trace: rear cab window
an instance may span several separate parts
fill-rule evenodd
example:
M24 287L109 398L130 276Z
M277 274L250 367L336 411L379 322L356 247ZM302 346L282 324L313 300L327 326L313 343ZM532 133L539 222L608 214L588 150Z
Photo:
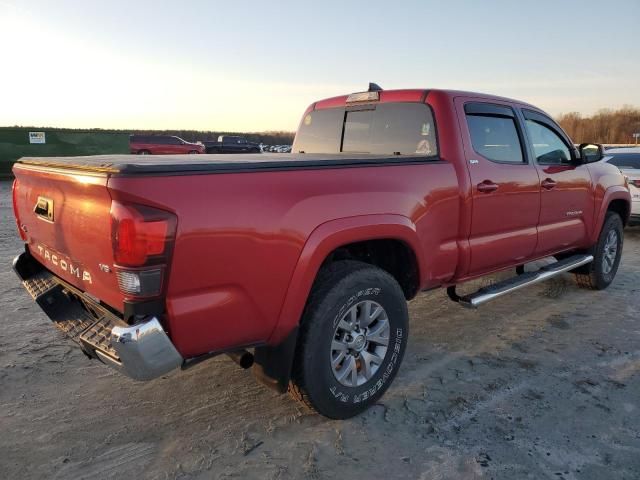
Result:
M438 155L435 124L432 113L428 105L421 103L381 103L354 107L314 110L305 115L297 132L293 151L299 153L352 153L407 156L434 156Z

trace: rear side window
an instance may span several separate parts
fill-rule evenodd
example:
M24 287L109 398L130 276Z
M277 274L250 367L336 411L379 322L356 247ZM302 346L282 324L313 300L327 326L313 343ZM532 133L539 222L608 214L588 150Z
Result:
M640 154L635 154L623 153L621 154L614 154L608 162L622 169L640 169Z
M296 137L294 151L310 153L359 153L385 155L434 156L438 154L437 147L435 125L431 111L427 105L418 103L383 103L360 110L346 110L341 108L313 111L305 117Z
M473 148L478 153L489 160L500 162L520 164L524 163L521 142L516 127L514 118L500 116L478 115L467 114L466 117Z

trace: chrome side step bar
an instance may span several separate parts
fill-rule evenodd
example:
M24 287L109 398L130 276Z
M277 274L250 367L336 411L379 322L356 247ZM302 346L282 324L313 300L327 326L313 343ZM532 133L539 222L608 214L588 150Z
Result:
M539 271L523 273L515 277L507 279L497 283L481 289L474 293L463 296L458 296L455 291L455 287L448 287L448 293L451 299L468 308L476 308L482 304L525 287L544 281L593 261L593 255L574 255L560 261L544 266Z

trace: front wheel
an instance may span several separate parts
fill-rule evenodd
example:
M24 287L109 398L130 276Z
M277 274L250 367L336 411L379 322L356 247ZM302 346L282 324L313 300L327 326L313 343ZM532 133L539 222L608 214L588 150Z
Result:
M340 261L331 264L323 269L315 283L303 316L293 369L290 390L292 396L317 412L330 418L343 419L351 417L365 410L379 399L390 385L398 371L406 348L408 333L408 314L406 302L401 288L395 279L385 271L364 263L353 261Z
M589 264L582 267L576 272L576 278L579 285L583 287L598 290L604 289L608 287L614 279L618 269L621 257L623 244L623 224L619 215L614 212L608 212L597 243L593 248L594 261Z

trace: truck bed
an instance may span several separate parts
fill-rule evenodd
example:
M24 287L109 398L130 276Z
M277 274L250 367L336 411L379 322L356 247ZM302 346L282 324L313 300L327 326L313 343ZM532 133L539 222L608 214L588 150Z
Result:
M386 156L364 154L227 154L142 156L141 155L108 155L65 157L24 157L18 160L19 164L50 168L116 175L170 175L193 174L229 173L260 171L382 166L392 164L410 164L436 162L441 160L437 157L413 156Z

